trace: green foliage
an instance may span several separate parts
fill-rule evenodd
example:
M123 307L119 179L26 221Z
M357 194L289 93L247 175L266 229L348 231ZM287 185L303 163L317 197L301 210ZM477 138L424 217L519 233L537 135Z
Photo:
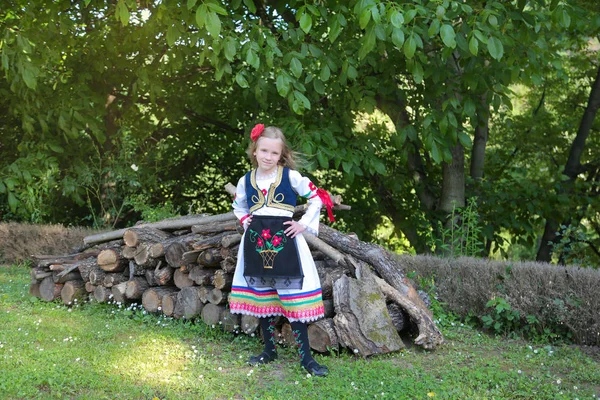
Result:
M592 256L589 254L590 250L589 244L598 240L598 232L595 232L585 226L561 225L559 230L556 234L560 237L557 243L551 242L556 261L566 265L578 265L583 267L600 268L600 264L592 263Z
M585 47L600 25L596 9L581 10L576 3L488 1L484 3L439 2L327 1L314 4L303 1L187 1L183 6L177 3L122 0L112 2L59 0L45 4L43 14L27 0L13 0L0 10L0 131L3 139L0 163L0 210L3 218L40 222L87 223L97 226L124 226L138 219L144 206L157 210L167 203L178 212L222 212L231 203L221 186L237 180L248 166L243 160L249 127L260 121L283 127L293 147L307 155L309 172L323 176L326 188L337 187L354 210L341 217L339 224L386 245L386 238L377 235L378 224L385 221L394 248L407 248L420 254L432 250L426 236L438 229L440 199L448 187L443 174L458 143L467 152L474 147L473 131L491 109L491 120L484 181L456 189L461 197L477 196L484 244L509 242L535 247L542 216L556 208L564 216L569 208L578 209L577 219L592 229L598 199L593 194L593 168L586 169L588 185L572 198L544 197L554 185L579 117L574 112L587 98L590 59ZM552 108L538 118L512 115L512 110L528 109L543 89ZM376 115L375 110L386 115L386 122L372 120L363 126L362 115ZM515 94L514 84L524 84L530 91L525 100ZM527 161L539 159L543 172ZM139 166L139 172L133 175L131 165ZM365 221L365 209L374 217Z
M480 227L479 214L477 210L477 197L468 198L467 206L460 208L454 203L452 212L448 216L448 221L449 227L445 228L439 220L438 224L439 238L434 238L432 247L438 252L450 257L469 256L475 257L480 255L484 249L484 244L482 238L482 228Z

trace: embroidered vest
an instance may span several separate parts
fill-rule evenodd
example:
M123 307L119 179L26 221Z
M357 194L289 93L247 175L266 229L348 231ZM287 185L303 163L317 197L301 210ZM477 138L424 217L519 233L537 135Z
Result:
M277 166L277 174L275 182L271 184L266 197L258 187L256 181L256 169L247 173L245 177L247 200L250 213L264 206L282 209L293 213L296 205L297 194L291 186L289 178L289 168Z

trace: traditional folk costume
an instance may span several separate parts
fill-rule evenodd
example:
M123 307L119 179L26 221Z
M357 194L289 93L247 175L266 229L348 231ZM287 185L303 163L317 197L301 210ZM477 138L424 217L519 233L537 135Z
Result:
M294 238L287 237L283 231L289 226L282 223L291 220L298 195L308 199L308 207L299 222L312 234L318 234L320 210L323 203L320 197L322 193L308 178L304 177L298 172L279 165L271 176L258 178L255 170L249 172L239 180L233 205L234 213L242 223L252 214L252 220L245 232L239 248L236 267L229 302L231 312L250 315L262 318L277 316L284 316L292 323L297 321L307 323L324 317L324 310L321 287L316 267L308 246L301 233Z

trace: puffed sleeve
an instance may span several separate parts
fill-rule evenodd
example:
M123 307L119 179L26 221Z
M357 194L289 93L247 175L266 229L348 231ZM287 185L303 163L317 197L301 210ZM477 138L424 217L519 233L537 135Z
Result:
M232 205L234 213L243 225L245 221L249 216L249 210L247 200L245 184L245 177L242 177L238 182L234 199Z
M308 201L308 206L305 213L299 221L303 225L307 228L308 231L315 235L318 235L319 225L320 211L323 203L317 193L317 187L313 184L309 178L303 176L298 172L294 170L290 170L289 175L291 185L296 192L302 197L306 198Z

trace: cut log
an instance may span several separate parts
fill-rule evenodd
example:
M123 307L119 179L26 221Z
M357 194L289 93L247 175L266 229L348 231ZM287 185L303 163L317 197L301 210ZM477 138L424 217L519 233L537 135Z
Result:
M192 251L187 251L183 253L181 257L182 261L181 262L182 265L188 265L196 262L200 253L203 252L200 250L190 250Z
M241 319L239 314L232 314L229 309L225 309L222 314L221 319L221 325L223 329L227 332L232 332L237 333L240 327L240 321Z
M203 266L208 267L218 267L223 259L221 253L220 248L211 248L202 251L197 258L197 263Z
M140 268L153 268L157 266L158 260L154 258L150 257L149 250L152 244L141 243L143 244L138 245L136 249L136 253L134 255L134 260L136 264L140 266Z
M165 252L165 259L170 266L174 268L179 268L189 264L188 262L184 261L183 254L192 249L185 247L187 246L183 244L178 242L173 242L166 247Z
M227 257L220 263L221 269L228 273L234 273L237 263L237 259L233 257Z
M55 283L66 283L67 281L76 280L82 280L81 273L77 270L75 270L65 275L61 275L57 272L53 272L53 279Z
M397 331L399 332L405 329L408 325L405 317L405 313L399 305L395 303L388 303L387 306L388 312Z
M392 254L379 245L364 242L350 236L341 233L325 225L320 224L319 231L319 238L338 249L352 256L373 266L376 271L383 279L424 312L432 316L432 314L410 282L402 272L402 269Z
M127 281L126 290L126 296L128 299L135 300L141 299L144 292L149 288L149 284L145 277L135 277L134 279Z
M152 244L149 248L148 253L151 258L155 258L164 257L166 248L172 243L181 243L185 247L191 249L191 245L195 242L204 238L200 235L194 234L182 235L184 236L173 237L157 243Z
M229 248L241 242L242 235L238 233L234 233L223 237L221 241L221 246L225 248Z
M259 319L256 317L245 314L241 316L241 327L243 332L247 334L250 334L255 333L259 325Z
M177 293L178 289L174 287L168 287L152 287L146 290L142 297L142 304L146 311L153 313L161 311L162 300L164 296L173 293Z
M312 251L318 251L323 253L337 264L341 266L345 266L345 257L342 253L332 246L311 234L305 234L303 236Z
M121 282L111 287L111 292L113 301L118 304L124 304L128 303L126 295L127 282Z
M225 310L225 306L218 305L210 303L205 305L202 309L201 314L201 318L204 323L214 328L215 327L219 326L223 317L223 313Z
M280 329L280 341L285 345L290 347L294 347L296 346L294 334L290 323L288 322L284 322Z
M52 276L48 276L43 279L40 284L40 298L44 300L49 302L54 300L60 297L61 289L62 291L63 284L59 283L55 283Z
M85 282L85 288L88 293L93 293L96 287L97 286L89 282Z
M214 287L209 293L207 298L209 302L209 303L217 305L225 304L226 303L228 298L227 294L223 291Z
M105 303L109 301L112 297L112 292L111 288L107 288L103 286L96 286L93 292L93 296L96 301L100 303Z
M175 286L181 289L187 287L193 286L194 285L194 281L190 278L188 273L184 272L183 273L181 268L179 268L175 270L174 275L174 280Z
M172 236L168 233L159 229L148 226L143 227L133 227L125 230L123 236L123 240L126 245L131 247L135 247L141 244L155 243L163 241L168 238Z
M103 285L104 279L107 273L98 267L94 267L96 268L91 269L89 273L89 282L94 285L98 286L99 285Z
M128 265L128 260L122 256L122 252L120 248L118 249L108 249L102 250L99 254L97 258L97 262L101 269L108 272L120 272L124 270Z
M221 232L207 238L197 241L191 245L194 250L205 250L209 248L216 247L220 246L222 238L230 234L230 232Z
M333 318L333 317L335 314L333 298L331 299L327 299L323 300L324 307L325 311L325 318Z
M334 322L332 318L327 318L314 322L308 326L308 334L310 347L318 352L323 353L329 352L331 350L337 351L339 348L339 341L334 326Z
M40 281L49 276L53 275L52 271L51 271L46 268L35 267L30 270L30 274L31 278L35 281Z
M208 298L210 293L214 287L210 285L204 285L199 287L199 296L202 303L205 304L209 302Z
M135 247L125 246L122 251L122 256L130 260L133 259L137 251L137 248Z
M40 283L38 282L34 282L30 284L29 289L29 294L37 298L41 298L40 289Z
M330 267L325 261L316 261L315 263L321 284L322 294L323 299L333 299L333 286L334 282L342 276L346 275L350 273L350 269L344 266L337 265L332 262Z
M94 269L99 267L98 263L97 265L97 260L96 256L91 258L83 259L77 263L77 268L79 271L83 280L87 282L88 280L89 282L89 273ZM66 271L64 271L59 274L62 274Z
M230 291L232 287L233 274L227 272L221 269L215 271L212 282L215 288L226 291Z
M174 315L175 307L176 309L177 292L172 292L174 293L170 293L163 296L161 301L162 305L162 310L163 314L167 316L171 316L175 317ZM180 318L181 316L177 317Z
M239 250L239 244L235 244L237 245L233 245L230 247L221 247L220 249L220 253L223 260L229 257L237 258L237 257Z
M200 286L205 285L211 285L213 280L214 272L211 270L206 270L195 264L190 270L188 276L195 284Z
M237 227L239 224L237 218L237 219L211 223L209 224L194 225L190 228L193 233L206 235L210 234L219 233L225 231L236 231Z
M384 297L372 275L365 275L359 281L344 275L334 283L334 302L336 314L334 318L335 327L340 343L365 357L375 354L383 354L399 350L405 347L388 314Z
M103 280L102 285L106 287L112 287L127 281L128 277L125 276L121 273L106 273Z
M159 265L154 271L154 275L156 284L160 286L173 285L173 278L175 269L167 265L166 264L163 268L159 268Z
M189 287L185 287L180 290L177 297L177 306L181 308L181 314L183 318L191 319L199 316L201 312L204 305L201 301L199 297L199 287L195 286L191 286Z
M191 227L193 225L236 219L235 215L231 212L212 216L187 216L175 219L159 221L159 222L137 225L138 228L143 227L150 227L158 229L173 230ZM127 229L123 229L115 231L88 236L84 238L84 243L87 244L99 243L114 239L122 238L123 235Z
M65 305L71 305L77 302L87 299L88 295L87 291L85 289L85 284L83 280L70 280L64 284L61 290L61 296L62 300Z

